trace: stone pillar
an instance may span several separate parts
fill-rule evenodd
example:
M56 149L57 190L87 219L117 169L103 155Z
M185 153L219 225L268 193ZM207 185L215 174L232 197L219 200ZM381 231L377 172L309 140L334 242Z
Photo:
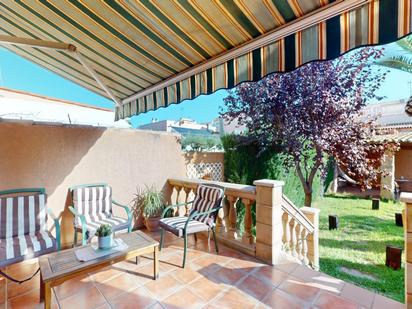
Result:
M394 200L395 178L395 157L393 153L389 152L387 152L384 156L382 166L382 171L388 175L382 175L381 178L381 187L380 194L381 198Z
M319 217L320 209L311 207L302 207L300 209L314 226L314 230L313 234L309 234L307 237L307 241L308 251L307 255L310 264L315 270L319 270Z
M408 308L412 308L412 193L408 192L402 192L400 198L401 201L405 203L404 222L404 242L405 262L406 260L405 267L405 302Z
M256 257L272 265L274 265L280 261L281 256L283 232L282 219L282 188L285 182L265 179L263 180L258 180L253 182L256 187Z

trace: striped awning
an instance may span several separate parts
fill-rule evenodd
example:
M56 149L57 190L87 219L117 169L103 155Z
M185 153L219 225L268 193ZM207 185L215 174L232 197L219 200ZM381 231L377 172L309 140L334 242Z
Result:
M74 0L38 1L23 1L1 0L0 5L0 35L68 43L72 44L97 74L100 80L122 104L116 107L116 120L170 105L224 88L231 88L244 81L257 81L269 73L290 71L307 62L320 59L332 59L358 46L391 42L411 32L411 0L160 0L78 1ZM65 77L103 96L108 96L86 68L68 51L45 49L34 47L8 44L4 46L12 51Z

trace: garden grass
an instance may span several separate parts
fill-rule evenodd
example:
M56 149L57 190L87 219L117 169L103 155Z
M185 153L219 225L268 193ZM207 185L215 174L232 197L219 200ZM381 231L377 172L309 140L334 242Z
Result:
M372 200L341 195L343 196L328 196L321 198L314 203L314 207L320 208L319 236L320 248L320 270L332 276L357 285L404 303L404 251L402 255L403 262L402 268L396 271L385 266L386 245L392 245L403 248L404 244L403 228L395 225L395 212L401 212L404 206L400 203L388 202L380 202L380 210L372 210ZM328 214L338 215L339 221L339 229L328 231ZM342 267L356 270L376 278L376 280L358 277L339 270Z

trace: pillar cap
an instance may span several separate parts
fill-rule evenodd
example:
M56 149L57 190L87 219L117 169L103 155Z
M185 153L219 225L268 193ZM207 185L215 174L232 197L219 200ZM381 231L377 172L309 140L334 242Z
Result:
M412 192L402 192L400 196L400 201L403 202L410 204L412 203Z
M284 186L284 181L275 180L267 179L264 179L260 180L256 180L252 183L256 186L260 186L273 188L276 187L280 187Z
M320 213L320 209L319 208L311 207L303 206L305 207L301 207L300 210L305 213L309 213L318 214Z

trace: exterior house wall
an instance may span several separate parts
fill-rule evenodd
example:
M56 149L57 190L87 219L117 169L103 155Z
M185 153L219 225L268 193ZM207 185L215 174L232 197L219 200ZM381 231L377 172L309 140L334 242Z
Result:
M400 150L396 153L395 158L395 179L398 179L402 177L409 179L412 179L412 145L408 146L402 145Z
M142 131L127 129L114 129L46 126L40 125L36 126L11 123L0 124L0 190L29 187L45 187L48 195L48 207L52 208L56 216L61 217L62 237L62 244L69 245L73 240L73 232L72 217L68 210L70 200L68 196L68 187L75 185L88 183L105 182L112 186L114 199L121 203L129 204L132 198L137 186L150 185L154 184L159 189L169 190L167 186L167 179L171 177L184 177L186 173L185 168L185 162L175 135L168 133Z

